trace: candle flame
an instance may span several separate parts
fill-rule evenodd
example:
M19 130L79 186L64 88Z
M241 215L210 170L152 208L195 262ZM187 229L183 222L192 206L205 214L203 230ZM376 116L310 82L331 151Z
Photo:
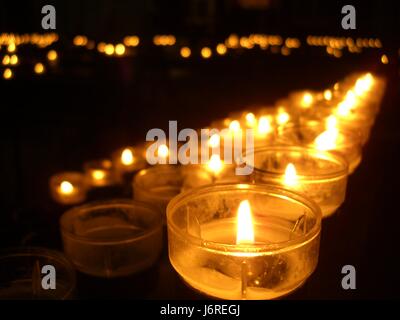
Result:
M270 118L266 116L261 116L263 117L260 117L258 125L258 133L261 134L266 134L271 132L272 130L271 122Z
M167 146L168 145L163 144L159 146L157 151L158 155L159 156L163 158L167 158L169 154L169 150Z
M92 173L92 175L93 179L98 180L103 180L105 177L105 172L101 170L94 170Z
M215 133L216 134L211 135L210 140L209 138L208 144L211 148L215 148L219 146L220 142L220 138L219 134Z
M283 180L285 185L291 187L292 187L298 184L298 178L297 173L295 167L292 163L289 163L286 168L285 171L284 178Z
M330 101L332 98L332 91L328 89L326 90L325 90L323 94L324 94L324 99L328 101Z
M128 166L133 164L134 160L133 154L132 150L128 149L124 149L121 155L121 160L122 164Z
M283 111L280 111L277 116L276 120L279 125L282 125L288 122L290 118L290 116L287 112Z
M250 112L251 113L247 113L245 118L246 118L247 125L250 127L253 127L256 123L256 118L254 114Z
M238 120L234 120L230 122L229 126L229 130L235 133L240 131L241 127L240 128L240 124Z
M62 181L60 185L60 190L62 194L69 195L74 191L74 188L72 184L68 181Z
M310 93L305 93L303 96L301 103L302 107L307 108L311 106L313 102L314 98L313 100L313 95Z
M248 200L243 200L240 204L238 209L237 218L237 229L236 244L240 245L241 244L253 244L255 239L254 234L254 228L251 209L250 204Z
M208 170L216 174L220 173L222 171L224 164L223 162L218 154L213 154L210 159L207 165Z

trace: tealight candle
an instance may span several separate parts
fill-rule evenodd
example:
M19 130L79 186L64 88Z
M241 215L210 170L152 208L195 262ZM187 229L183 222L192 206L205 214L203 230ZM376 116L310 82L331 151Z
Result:
M254 150L254 170L253 174L255 182L269 183L276 184L303 194L317 203L321 208L323 218L333 214L344 201L347 183L348 171L348 165L345 159L338 155L332 153L304 147L286 146L277 146L257 149Z
M273 299L286 295L302 285L315 269L318 259L321 215L319 207L313 202L295 193L282 189L266 185L232 184L225 184L198 188L178 196L171 201L167 210L169 246L169 255L172 266L188 285L206 295L223 299Z
M73 265L59 252L43 248L35 247L25 247L27 248L2 250L0 253L0 300L6 299L15 300L64 300L73 298L76 282L76 277ZM55 288L46 289L42 287L42 281L43 277L42 268L49 265L55 268ZM49 269L45 269L47 274Z
M133 182L133 187L134 199L139 201L148 202L158 206L165 215L167 204L173 197L185 190L191 189L203 185L212 183L212 176L203 169L192 166L184 167L186 166L170 165L160 165L139 171L135 176Z
M314 125L291 127L282 130L279 134L278 140L285 145L303 145L323 151L328 151L339 154L345 158L349 166L349 173L353 172L361 162L362 154L361 140L358 133L342 129L338 129L333 123L333 127L329 127L329 122L326 126Z
M65 172L54 175L50 178L50 189L53 200L61 204L67 205L76 204L82 203L86 198L86 189L85 180L83 174L76 172Z
M96 202L84 206L73 208L63 214L60 220L61 232L65 252L79 271L93 276L110 278L125 276L139 272L151 266L159 256L162 246L162 227L161 214L156 207L144 203L125 200L118 201Z
M109 186L115 183L115 174L113 165L112 161L107 159L98 160L87 162L84 166L85 176L87 184L93 187L102 187Z
M137 147L138 148L131 147L127 147L115 151L112 158L113 166L115 169L115 174L117 179L121 181L131 181L132 176L135 172L145 168L147 164L144 157L145 153L141 148Z

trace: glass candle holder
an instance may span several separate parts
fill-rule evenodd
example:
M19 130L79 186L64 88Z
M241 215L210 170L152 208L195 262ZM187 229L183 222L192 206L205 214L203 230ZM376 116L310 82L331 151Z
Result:
M282 144L296 146L305 146L317 149L323 151L328 151L339 154L348 161L349 169L349 173L352 173L360 163L362 158L362 149L360 136L355 132L342 129L329 129L327 130L325 126L317 125L309 125L305 126L297 126L284 129L279 134L278 139Z
M163 165L158 165L139 171L135 176L133 182L134 199L137 200L151 203L159 207L162 212L165 213L167 205L172 198L183 191L198 187L204 185L212 183L212 177L207 171L191 166L189 167L193 170L188 170L185 166Z
M96 202L83 206L74 208L64 213L60 220L61 232L65 252L77 269L83 273L99 277L112 278L130 275L150 267L156 260L161 252L162 244L162 226L161 215L157 207L135 201L121 200L119 201Z
M65 205L69 205L78 204L84 202L86 198L87 187L86 186L84 177L82 173L76 172L64 172L52 176L49 182L50 192L53 199L55 202Z
M206 295L223 299L274 299L290 293L303 284L315 269L318 261L321 215L319 207L313 202L298 194L268 185L242 184L220 184L196 189L180 195L173 199L168 206L167 212L170 261L176 271L188 285ZM247 204L247 213L243 211L243 203ZM245 236L249 234L253 235L252 240Z
M75 271L72 264L60 253L49 249L42 248L26 247L28 248L8 249L0 252L0 300L4 299L21 300L60 300L73 298L76 281ZM55 289L44 289L42 285L43 277L49 272L46 266L50 266L54 267L56 274ZM46 285L53 285L46 281ZM42 275L42 269L46 272Z
M368 142L370 135L370 133L374 123L374 119L365 117L360 118L356 119L350 119L342 117L338 117L338 128L351 131L357 132L360 136L361 144L364 145Z
M87 184L92 187L103 187L113 185L115 182L115 173L112 161L107 159L100 160L96 160L88 162L84 164L84 169L86 181Z
M310 148L294 146L278 146L254 150L254 167L253 178L255 182L269 183L276 184L305 195L319 205L324 218L334 213L340 205L344 202L346 190L348 173L348 165L345 159L338 155L327 152L320 151Z

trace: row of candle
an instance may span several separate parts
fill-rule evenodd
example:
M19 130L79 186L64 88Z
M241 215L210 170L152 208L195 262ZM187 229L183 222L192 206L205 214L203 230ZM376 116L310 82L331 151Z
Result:
M132 180L134 201L111 201L89 204L68 210L61 218L61 229L65 252L78 270L95 276L106 277L124 276L147 268L156 261L162 246L162 224L167 224L170 261L177 272L190 286L206 295L226 299L271 299L287 294L302 285L316 267L318 259L321 218L332 215L344 201L348 176L361 162L362 145L367 142L371 127L378 112L385 85L383 79L368 73L351 76L321 92L293 92L273 108L260 108L231 115L227 118L213 123L211 128L228 129L210 136L207 147L213 150L224 147L226 140L242 133L246 128L255 130L255 149L242 150L245 159L253 158L254 172L247 176L235 176L235 164L225 163L223 155L212 154L207 165L158 165L147 167L144 157L144 147L119 149L110 159L86 163L77 183L71 174L62 174L51 177L51 189L55 200L67 204L85 201L80 188L99 187L121 182L125 172L136 173ZM168 145L158 146L158 154L167 159L169 155Z

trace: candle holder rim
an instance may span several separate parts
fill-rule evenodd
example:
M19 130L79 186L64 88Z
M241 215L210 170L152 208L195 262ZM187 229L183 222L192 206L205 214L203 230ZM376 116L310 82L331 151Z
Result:
M254 157L256 153L258 153L281 150L288 151L292 151L305 152L319 155L325 160L329 160L334 159L336 163L340 164L341 169L333 172L326 173L322 174L314 175L297 174L298 179L301 181L325 181L331 179L335 179L344 177L348 175L348 163L344 157L338 154L332 152L326 151L322 151L312 148L304 146L284 145L278 145L276 146L267 146L253 149L246 153L246 159L249 154L253 154ZM284 172L280 173L265 170L257 168L253 163L253 166L254 171L270 177L274 179L281 179Z
M153 204L141 201L136 200L124 199L115 199L111 200L105 200L95 201L81 205L82 206L76 206L64 212L61 216L59 220L60 226L61 231L64 235L73 239L95 244L101 245L102 244L114 244L132 242L138 241L148 237L159 231L162 227L162 216L159 208ZM82 210L88 209L92 209L97 207L111 205L119 205L140 206L147 209L151 212L155 212L157 217L156 220L156 224L145 230L145 232L139 236L134 237L130 236L126 236L126 237L109 241L105 240L97 240L92 238L94 237L77 235L67 229L65 225L65 220L71 215Z
M198 245L204 246L205 242L213 246L206 249L213 250L231 252L241 252L241 249L246 248L247 252L255 254L282 250L286 251L309 242L320 233L321 227L322 213L320 207L312 200L300 193L273 185L268 184L222 183L221 184L204 186L189 190L178 195L171 200L167 206L167 226L173 230L179 236ZM192 235L183 232L173 224L171 215L175 208L181 201L186 200L186 201L211 192L226 191L227 189L236 190L250 190L267 192L275 196L288 198L295 201L300 204L307 207L315 214L316 222L312 228L305 234L297 238L280 243L266 244L257 244L249 246L233 244L227 244L211 241L207 241Z
M146 191L150 194L155 195L160 199L166 200L170 200L170 196L164 196L154 192L150 192L144 187L138 183L138 179L148 173L155 173L159 172L160 174L167 171L171 172L174 171L180 175L185 172L195 171L199 173L204 173L208 175L211 182L212 178L212 173L198 165L185 165L185 166L177 164L178 165L170 164L161 164L142 169L138 171L135 175L133 179L133 186L134 190Z
M67 273L70 278L69 287L68 289L61 299L65 299L70 296L75 289L76 285L76 272L74 266L70 260L63 253L56 250L51 249L42 247L30 246L15 246L17 247L12 247L0 249L0 263L1 265L1 260L9 258L36 256L40 257L49 258L49 257L55 260L64 266Z

